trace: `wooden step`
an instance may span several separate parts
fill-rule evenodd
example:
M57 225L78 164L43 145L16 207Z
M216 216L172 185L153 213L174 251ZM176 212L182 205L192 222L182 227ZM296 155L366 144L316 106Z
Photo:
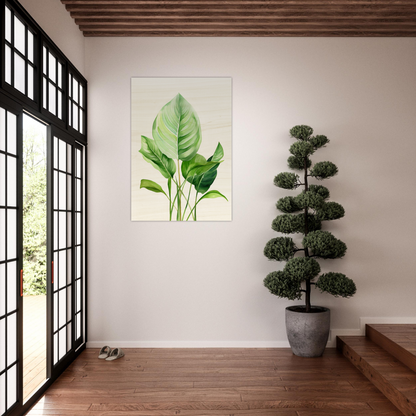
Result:
M415 372L416 372L416 325L412 324L389 325L387 324L366 324L366 337L381 347Z
M337 347L350 362L356 367L406 416L416 416L416 373L409 368L381 347L366 337L341 336L337 338Z

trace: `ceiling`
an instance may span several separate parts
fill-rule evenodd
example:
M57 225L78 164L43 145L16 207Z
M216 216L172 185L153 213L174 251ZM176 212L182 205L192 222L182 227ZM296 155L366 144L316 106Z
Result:
M255 37L264 36L284 37L292 36L315 37L319 36L336 37L407 37L416 36L416 0L61 0L85 36L139 36L152 37L175 36L211 36L224 37L251 36Z

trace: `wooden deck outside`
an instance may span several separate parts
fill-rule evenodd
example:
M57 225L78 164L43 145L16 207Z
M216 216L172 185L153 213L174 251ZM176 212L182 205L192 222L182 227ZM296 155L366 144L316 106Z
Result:
M23 354L23 387L24 402L45 382L46 378L46 295L39 295L37 296L25 296L23 300L24 329Z

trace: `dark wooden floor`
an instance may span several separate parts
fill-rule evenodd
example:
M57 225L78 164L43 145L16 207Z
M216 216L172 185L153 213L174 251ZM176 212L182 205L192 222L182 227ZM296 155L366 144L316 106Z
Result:
M183 415L192 416L224 415L257 416L261 415L298 416L364 416L400 416L401 414L353 365L334 349L328 349L322 358L307 359L294 356L289 349L126 349L124 358L111 362L97 359L98 349L87 349L62 375L28 414L38 415L114 416L118 415L139 416Z

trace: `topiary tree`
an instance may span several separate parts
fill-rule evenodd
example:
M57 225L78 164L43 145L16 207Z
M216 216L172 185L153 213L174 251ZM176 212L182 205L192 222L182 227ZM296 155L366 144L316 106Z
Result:
M279 237L271 239L264 248L264 254L269 260L287 261L283 271L270 272L264 280L264 284L273 295L292 300L301 298L305 293L305 312L311 312L311 290L312 284L323 292L347 298L355 295L356 289L354 282L343 274L331 272L320 275L320 266L316 258L327 259L341 258L345 255L347 248L343 242L335 238L330 232L321 230L322 221L329 221L344 217L344 209L339 203L326 201L330 195L326 187L314 184L309 185L308 178L314 178L320 180L329 178L337 174L338 168L331 162L326 161L316 163L313 167L310 157L315 151L329 143L328 137L321 135L313 136L313 130L310 126L300 125L292 128L289 135L297 140L289 149L291 155L288 159L288 167L303 174L303 182L298 174L290 172L284 172L277 175L274 180L274 184L282 189L294 190L302 186L302 192L296 196L286 196L279 199L276 205L277 209L283 213L275 218L272 223L272 229L283 234L299 233L305 235L302 242L303 248L298 248L291 237ZM295 256L296 253L303 253L303 256Z

